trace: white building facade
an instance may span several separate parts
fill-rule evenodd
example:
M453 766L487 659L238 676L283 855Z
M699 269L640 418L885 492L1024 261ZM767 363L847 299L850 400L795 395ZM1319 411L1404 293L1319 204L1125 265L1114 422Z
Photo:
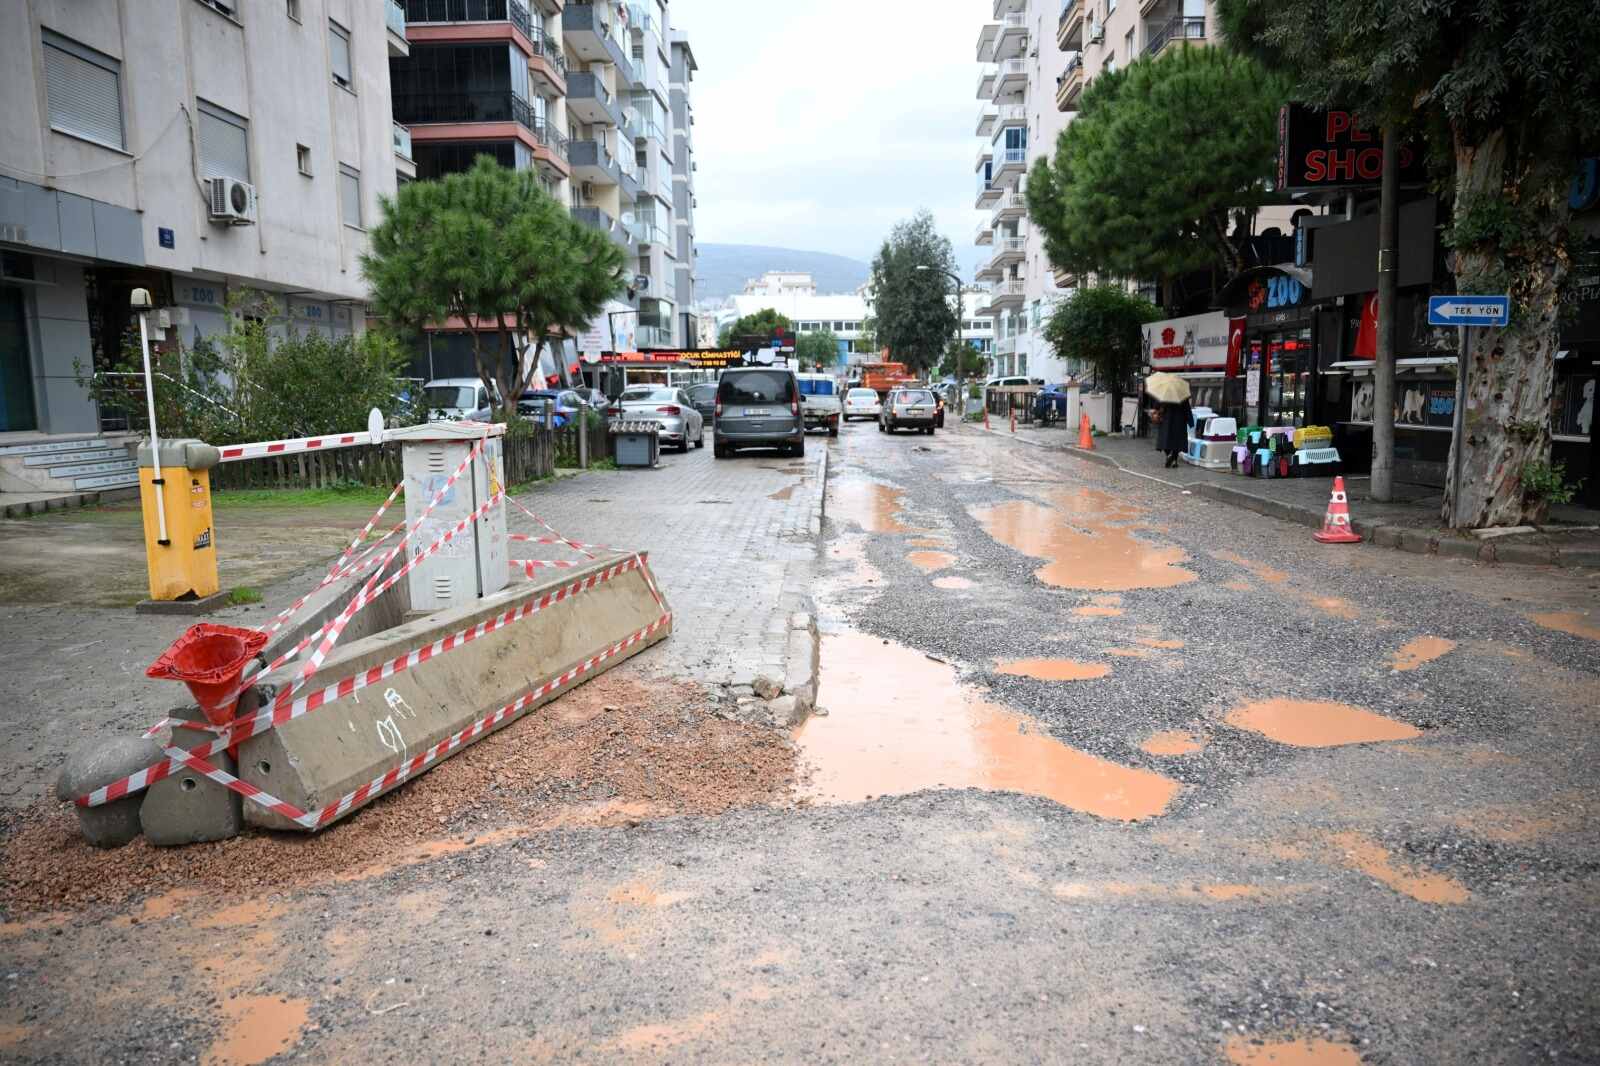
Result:
M871 361L879 355L879 347L867 343L871 338L872 303L865 286L851 294L818 294L812 275L804 272L772 271L746 282L745 291L732 297L716 315L718 329L768 307L792 320L796 334L830 330L839 342L840 367ZM963 291L962 338L988 356L994 341L993 321L984 312L990 297L982 290Z
M269 322L345 334L363 329L366 289L358 265L383 195L393 196L397 182L397 132L390 113L389 59L407 46L391 25L388 6L359 0L310 0L259 6L209 0L154 4L131 0L13 0L0 9L0 226L0 317L7 320L0 344L0 432L92 433L101 429L99 415L78 374L117 355L130 334L129 296L133 288L148 288L168 325L157 338L186 344L224 329L227 301L244 295Z

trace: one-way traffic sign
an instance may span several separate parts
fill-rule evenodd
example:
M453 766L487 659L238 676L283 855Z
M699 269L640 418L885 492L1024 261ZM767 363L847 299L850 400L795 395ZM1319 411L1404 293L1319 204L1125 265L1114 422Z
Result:
M1509 320L1509 297L1505 295L1457 295L1453 296L1433 296L1429 298L1428 319L1430 326L1506 326Z

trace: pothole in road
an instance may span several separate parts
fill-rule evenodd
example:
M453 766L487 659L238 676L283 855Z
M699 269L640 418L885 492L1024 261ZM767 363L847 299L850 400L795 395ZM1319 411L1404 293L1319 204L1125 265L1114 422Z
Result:
M1228 1060L1234 1066L1361 1066L1362 1060L1354 1048L1321 1038L1280 1039L1269 1041L1252 1041L1240 1036L1229 1040L1225 1049Z
M903 491L881 483L852 479L847 479L831 483L828 489L827 514L833 518L853 521L868 533L905 533L916 532L897 519L897 512L903 508Z
M933 586L942 590L966 590L974 587L974 583L967 578L956 576L945 576L932 581Z
M929 573L948 568L956 562L956 558L953 554L941 551L917 551L909 553L906 557L908 561L918 568Z
M1528 617L1539 626L1592 640L1600 640L1600 617L1595 617L1586 612L1571 611L1533 614Z
M1107 677L1111 673L1110 667L1104 664L1087 663L1061 659L1029 659L1004 662L997 665L996 672L1005 675L1026 677L1047 681L1067 681L1092 680Z
M1170 588L1197 580L1197 574L1178 565L1189 558L1181 547L1163 547L1134 537L1130 526L1114 524L1137 517L1138 511L1089 490L1048 495L1052 506L1021 500L973 510L972 514L994 540L1047 564L1034 572L1042 583L1062 588L1112 592L1149 588Z
M1229 712L1225 720L1235 727L1260 734L1277 742L1297 747L1315 748L1384 741L1413 739L1422 735L1421 731L1412 726L1363 709L1335 702L1285 699L1272 699L1242 705Z
M1452 651L1456 646L1454 641L1437 637L1425 636L1409 642L1392 655L1390 661L1392 669L1401 672L1412 671Z
M1029 719L987 702L959 684L954 667L932 661L917 651L854 631L824 634L818 701L830 710L827 717L809 719L796 736L800 759L812 771L803 791L817 802L844 803L939 788L973 788L1024 793L1050 799L1068 808L1114 820L1134 821L1163 815L1179 791L1179 783L1163 775L1110 762L1056 741Z

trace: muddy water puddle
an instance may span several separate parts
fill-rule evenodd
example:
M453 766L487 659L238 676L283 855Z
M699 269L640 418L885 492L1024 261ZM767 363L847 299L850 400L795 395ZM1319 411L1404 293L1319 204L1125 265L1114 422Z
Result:
M1529 615L1530 619L1541 627L1593 640L1600 641L1600 617L1586 612L1571 611L1543 613Z
M1207 743L1205 739L1187 731L1175 730L1156 732L1139 746L1147 753L1156 756L1176 756L1196 753L1204 749Z
M1070 681L1093 680L1108 676L1112 670L1108 665L1061 659L1026 659L997 663L996 672L1004 675L1025 677L1046 681Z
M1456 642L1447 639L1429 636L1424 636L1410 641L1390 656L1390 665L1393 670L1401 672L1412 671L1447 654L1456 647Z
M924 550L909 553L906 557L909 562L925 572L930 573L949 568L956 562L956 557L952 553L941 551Z
M933 586L942 590L957 591L971 589L975 584L967 578L956 576L943 576L931 582Z
M1445 875L1412 868L1394 859L1382 845L1358 832L1349 831L1332 834L1329 842L1344 864L1419 902L1443 905L1463 904L1470 899L1470 892L1460 883Z
M868 533L893 534L917 532L900 521L897 515L904 505L904 494L902 490L881 483L852 479L844 479L831 484L828 489L827 514L832 518L853 521Z
M994 540L1033 558L1046 561L1033 575L1044 584L1062 588L1114 592L1151 588L1170 588L1197 580L1197 574L1178 565L1189 558L1183 548L1161 545L1137 538L1126 523L1138 517L1139 512L1093 490L1043 494L1048 503L1017 501L972 510L973 516Z
M203 1060L206 1066L255 1066L293 1048L308 1022L309 1002L305 999L258 995L241 995L224 1000L221 1007L224 1020L223 1035L209 1050Z
M844 631L823 636L819 700L831 713L826 717L809 719L796 736L801 760L812 772L802 791L818 802L844 803L939 788L1013 791L1048 798L1068 808L1114 820L1133 821L1163 814L1181 787L1165 776L1101 759L1055 740L1027 718L990 703L959 685L955 669L907 648L857 632Z
M1272 699L1242 705L1230 711L1224 720L1235 727L1257 733L1277 742L1297 747L1315 748L1384 741L1413 739L1422 735L1416 728L1365 709L1334 702L1285 699Z
M1255 1041L1242 1037L1234 1037L1227 1042L1225 1049L1228 1061L1235 1066L1362 1066L1362 1059L1353 1047L1317 1037Z

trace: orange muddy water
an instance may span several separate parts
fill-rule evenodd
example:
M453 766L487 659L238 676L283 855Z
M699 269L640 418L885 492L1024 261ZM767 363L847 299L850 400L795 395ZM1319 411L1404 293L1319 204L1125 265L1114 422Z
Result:
M1178 730L1173 730L1155 733L1139 746L1148 754L1159 756L1174 756L1194 753L1202 750L1207 745L1205 740L1189 732Z
M955 556L947 552L939 551L917 551L909 553L906 557L912 564L925 572L933 572L950 567L956 560Z
M1105 677L1111 672L1109 665L1080 662L1060 659L1028 659L997 663L996 672L1013 676L1022 676L1045 681L1068 681L1091 680Z
M1600 618L1594 617L1585 612L1570 611L1534 614L1528 616L1533 622L1545 628L1567 633L1593 640L1600 640Z
M883 484L856 480L842 480L832 484L828 491L827 513L830 517L854 521L865 531L873 533L906 533L914 531L899 521L896 514L903 505L903 491Z
M1177 781L1155 773L1110 762L1063 744L1043 732L1033 721L987 702L958 684L956 670L912 650L852 631L823 636L818 702L829 708L829 716L809 719L796 735L801 761L811 772L802 791L818 802L841 803L937 788L972 788L1020 792L1047 798L1069 808L1114 820L1133 821L1162 815L1180 790Z
M965 590L973 587L973 582L969 579L957 576L946 576L933 580L932 585L937 588L944 590Z
M306 999L261 995L242 995L222 1000L221 1009L223 1024L222 1035L211 1047L203 1060L207 1066L255 1066L287 1051L296 1045L308 1021L309 1003Z
M1273 699L1239 706L1228 713L1225 720L1237 728L1259 733L1277 742L1299 747L1327 747L1380 741L1412 739L1421 736L1421 732L1408 724L1384 717L1367 710L1335 702Z
M1034 575L1043 583L1062 588L1107 591L1173 587L1197 580L1197 574L1178 565L1189 558L1181 547L1164 547L1136 538L1127 526L1113 524L1113 519L1126 519L1138 514L1125 507L1104 506L1098 495L1087 490L1074 494L1054 494L1051 507L1028 501L1017 501L973 510L973 515L993 539L1026 555L1047 561ZM1077 613L1090 613L1080 607Z
M1361 1066L1362 1060L1354 1048L1320 1038L1282 1039L1257 1043L1241 1036L1230 1038L1225 1048L1228 1061L1235 1066Z
M1456 647L1456 643L1450 640L1436 637L1424 636L1408 642L1389 657L1391 666L1396 671L1411 671L1448 653Z

